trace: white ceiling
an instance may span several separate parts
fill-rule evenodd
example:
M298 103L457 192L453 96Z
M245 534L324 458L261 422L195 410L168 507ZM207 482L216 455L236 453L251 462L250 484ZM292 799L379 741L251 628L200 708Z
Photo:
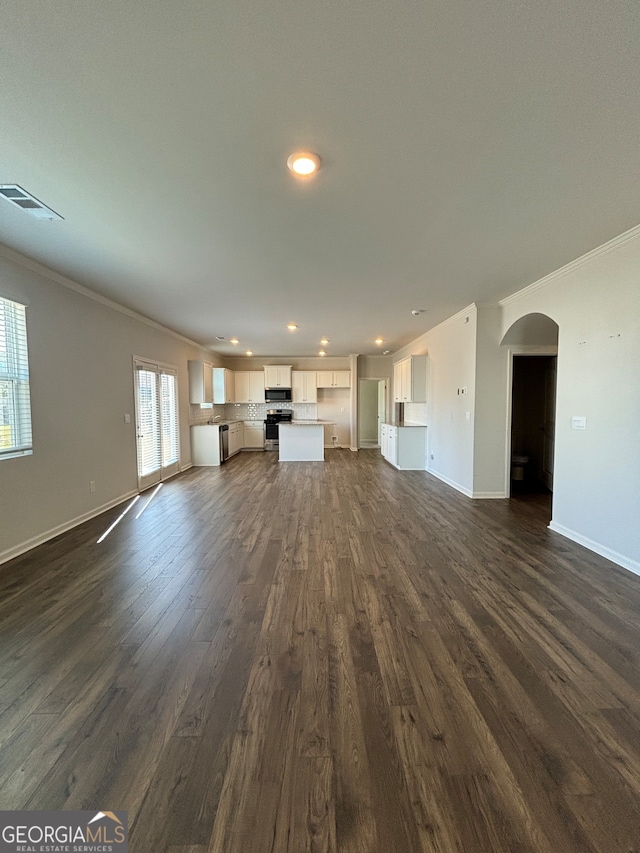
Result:
M63 222L40 222L0 199L0 241L80 283L225 354L250 347L256 355L316 355L322 335L330 338L329 355L380 352L372 340L380 334L393 351L472 301L490 301L513 292L640 222L639 6L636 0L563 0L557 3L510 0L205 0L0 0L0 183L18 183L65 217ZM300 184L286 170L287 155L300 146L319 152L324 164L316 180ZM238 349L215 341L216 335L241 338ZM289 320L301 326L294 335L284 328ZM416 319L411 309L427 309Z

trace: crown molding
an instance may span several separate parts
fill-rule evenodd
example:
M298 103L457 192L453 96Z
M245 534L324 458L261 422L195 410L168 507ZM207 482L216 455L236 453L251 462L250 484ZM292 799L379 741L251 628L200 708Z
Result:
M619 248L625 244L640 237L640 224L590 251L513 294L498 301L500 307L506 306L517 300L549 285L595 259Z
M173 337L204 352L218 354L214 351L147 317L91 290L84 286L3 244L0 244L0 255L8 260L28 269L37 274L124 315Z

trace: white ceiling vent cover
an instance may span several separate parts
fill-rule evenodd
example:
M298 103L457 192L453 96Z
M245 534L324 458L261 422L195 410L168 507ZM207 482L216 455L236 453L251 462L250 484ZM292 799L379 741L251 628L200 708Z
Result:
M53 220L63 220L64 218L48 207L18 185L0 185L0 195L13 204L38 219Z

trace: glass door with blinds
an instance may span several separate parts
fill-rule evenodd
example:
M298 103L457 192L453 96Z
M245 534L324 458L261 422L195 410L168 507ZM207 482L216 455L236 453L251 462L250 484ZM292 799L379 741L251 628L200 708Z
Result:
M138 467L138 489L143 490L179 472L179 446L177 396L177 371L171 367L135 360L135 367L137 463Z

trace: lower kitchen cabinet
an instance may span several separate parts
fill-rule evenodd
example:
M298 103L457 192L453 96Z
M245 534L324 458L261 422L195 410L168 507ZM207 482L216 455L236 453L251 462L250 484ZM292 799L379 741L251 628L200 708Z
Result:
M244 421L244 440L243 447L246 449L264 449L264 422L259 420L255 421Z
M237 453L243 448L244 442L244 426L243 422L233 422L229 424L229 456L232 456Z
M391 464L400 470L426 470L426 426L397 426L389 424L381 424L381 454Z

